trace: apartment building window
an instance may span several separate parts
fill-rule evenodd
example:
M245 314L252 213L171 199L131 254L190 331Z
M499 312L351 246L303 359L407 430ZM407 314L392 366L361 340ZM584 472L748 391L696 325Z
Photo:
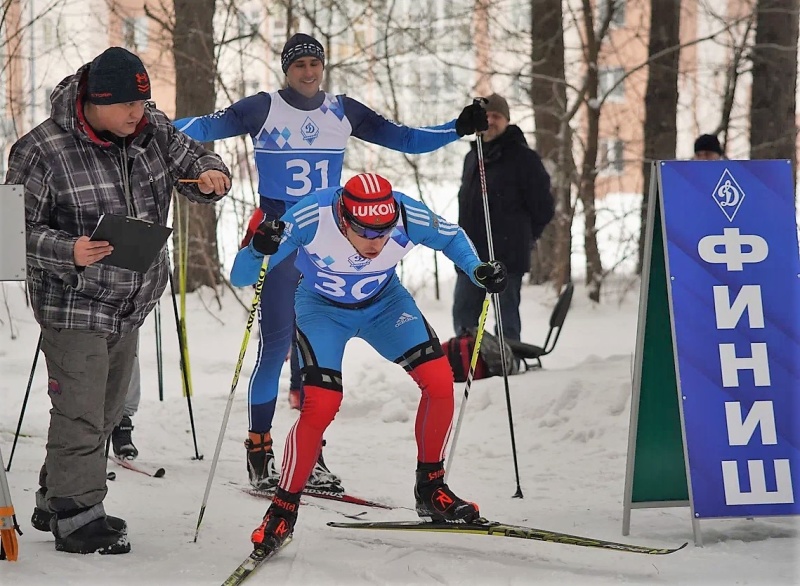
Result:
M461 44L461 48L467 50L472 48L473 44L472 32L471 27L471 23L468 21L460 25L459 29Z
M144 15L139 17L127 17L123 19L122 26L122 36L125 47L135 52L143 52L147 50L148 42L148 20Z
M599 73L599 83L600 97L605 99L610 102L623 102L625 98L625 91L623 78L625 73L624 68L620 67L601 67Z
M613 11L610 23L612 27L620 27L625 25L625 16L626 0L599 0L598 7L599 5L598 21L602 23L607 16L610 8L613 8Z
M44 45L45 49L50 49L55 43L56 36L55 35L55 27L52 19L45 17L41 19L42 33L42 38Z
M598 167L601 174L606 175L621 175L624 170L624 142L619 139L602 139L600 142L599 163Z

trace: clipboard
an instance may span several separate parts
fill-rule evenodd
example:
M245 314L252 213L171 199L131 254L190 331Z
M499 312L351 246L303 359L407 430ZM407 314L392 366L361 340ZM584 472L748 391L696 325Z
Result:
M108 241L114 248L113 252L98 262L103 264L126 269L142 273L146 273L155 261L173 229L149 221L136 218L112 214L103 214L89 239L93 241Z

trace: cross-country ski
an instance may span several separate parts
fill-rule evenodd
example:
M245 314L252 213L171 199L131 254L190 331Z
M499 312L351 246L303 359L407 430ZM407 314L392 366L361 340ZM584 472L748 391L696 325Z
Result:
M612 550L623 552L656 555L664 555L673 553L686 547L688 543L672 548L658 548L617 542L579 536L553 531L529 527L506 524L481 518L471 523L440 523L419 521L397 522L328 522L327 525L331 527L362 530L372 530L410 532L427 532L480 535L527 539L569 545Z

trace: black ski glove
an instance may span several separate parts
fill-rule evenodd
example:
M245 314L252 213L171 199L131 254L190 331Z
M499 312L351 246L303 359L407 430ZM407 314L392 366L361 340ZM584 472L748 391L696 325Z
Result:
M493 294L503 292L507 286L507 271L505 266L501 261L483 262L475 268L474 273L475 278L488 292Z
M270 256L276 253L279 246L285 226L285 222L278 220L264 220L258 227L254 234L251 242L254 249L258 252L266 256Z
M464 108L456 120L456 131L459 136L463 136L487 130L488 128L488 121L485 109L477 100Z

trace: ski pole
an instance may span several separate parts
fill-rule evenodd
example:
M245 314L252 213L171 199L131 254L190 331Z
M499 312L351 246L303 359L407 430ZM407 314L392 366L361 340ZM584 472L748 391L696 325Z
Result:
M17 427L15 433L9 460L6 470L10 471L11 466L21 428L27 404L31 389L32 383L35 373L42 341L42 334L40 332L32 365L23 402L21 409Z
M444 481L447 481L462 423L468 398L476 367L483 335L490 302L489 294L487 293L484 300L472 353L464 393L448 455Z
M178 309L173 282L172 268L168 266L169 283L170 287L173 307L177 329L180 357L180 365L185 389L191 388L188 379L188 375L186 361L186 351L184 343L183 332L180 327L181 323L179 316ZM199 453L191 399L191 393L186 393L187 404L195 454L193 459L202 460L203 456Z
M180 317L178 321L179 337L182 341L182 362L185 373L183 380L183 393L188 396L192 394L192 384L191 371L188 347L188 340L186 334L186 302L188 250L189 207L180 198L175 197L175 220L177 239L176 247L178 252L178 272L180 303Z
M499 294L491 294L500 347L501 362L503 366L503 375L513 460L516 482L516 491L512 498L524 498L521 490L513 420L507 369L506 351L499 299ZM479 174L480 179L489 257L490 263L495 261L488 195L486 180L482 135L478 133L476 142ZM482 103L483 98L475 99L475 103Z
M218 437L206 487L197 522L194 542L197 542L200 528L209 496L212 483L219 457L232 406L235 393L251 333L252 328L260 301L262 289L268 267L268 257L265 257L261 267L258 279L255 288L255 292L248 318L243 339L233 377L230 391Z
M161 326L160 298L156 304L155 313L155 327L156 347L157 369L158 384L159 400L163 402L164 398L163 373L162 331Z

